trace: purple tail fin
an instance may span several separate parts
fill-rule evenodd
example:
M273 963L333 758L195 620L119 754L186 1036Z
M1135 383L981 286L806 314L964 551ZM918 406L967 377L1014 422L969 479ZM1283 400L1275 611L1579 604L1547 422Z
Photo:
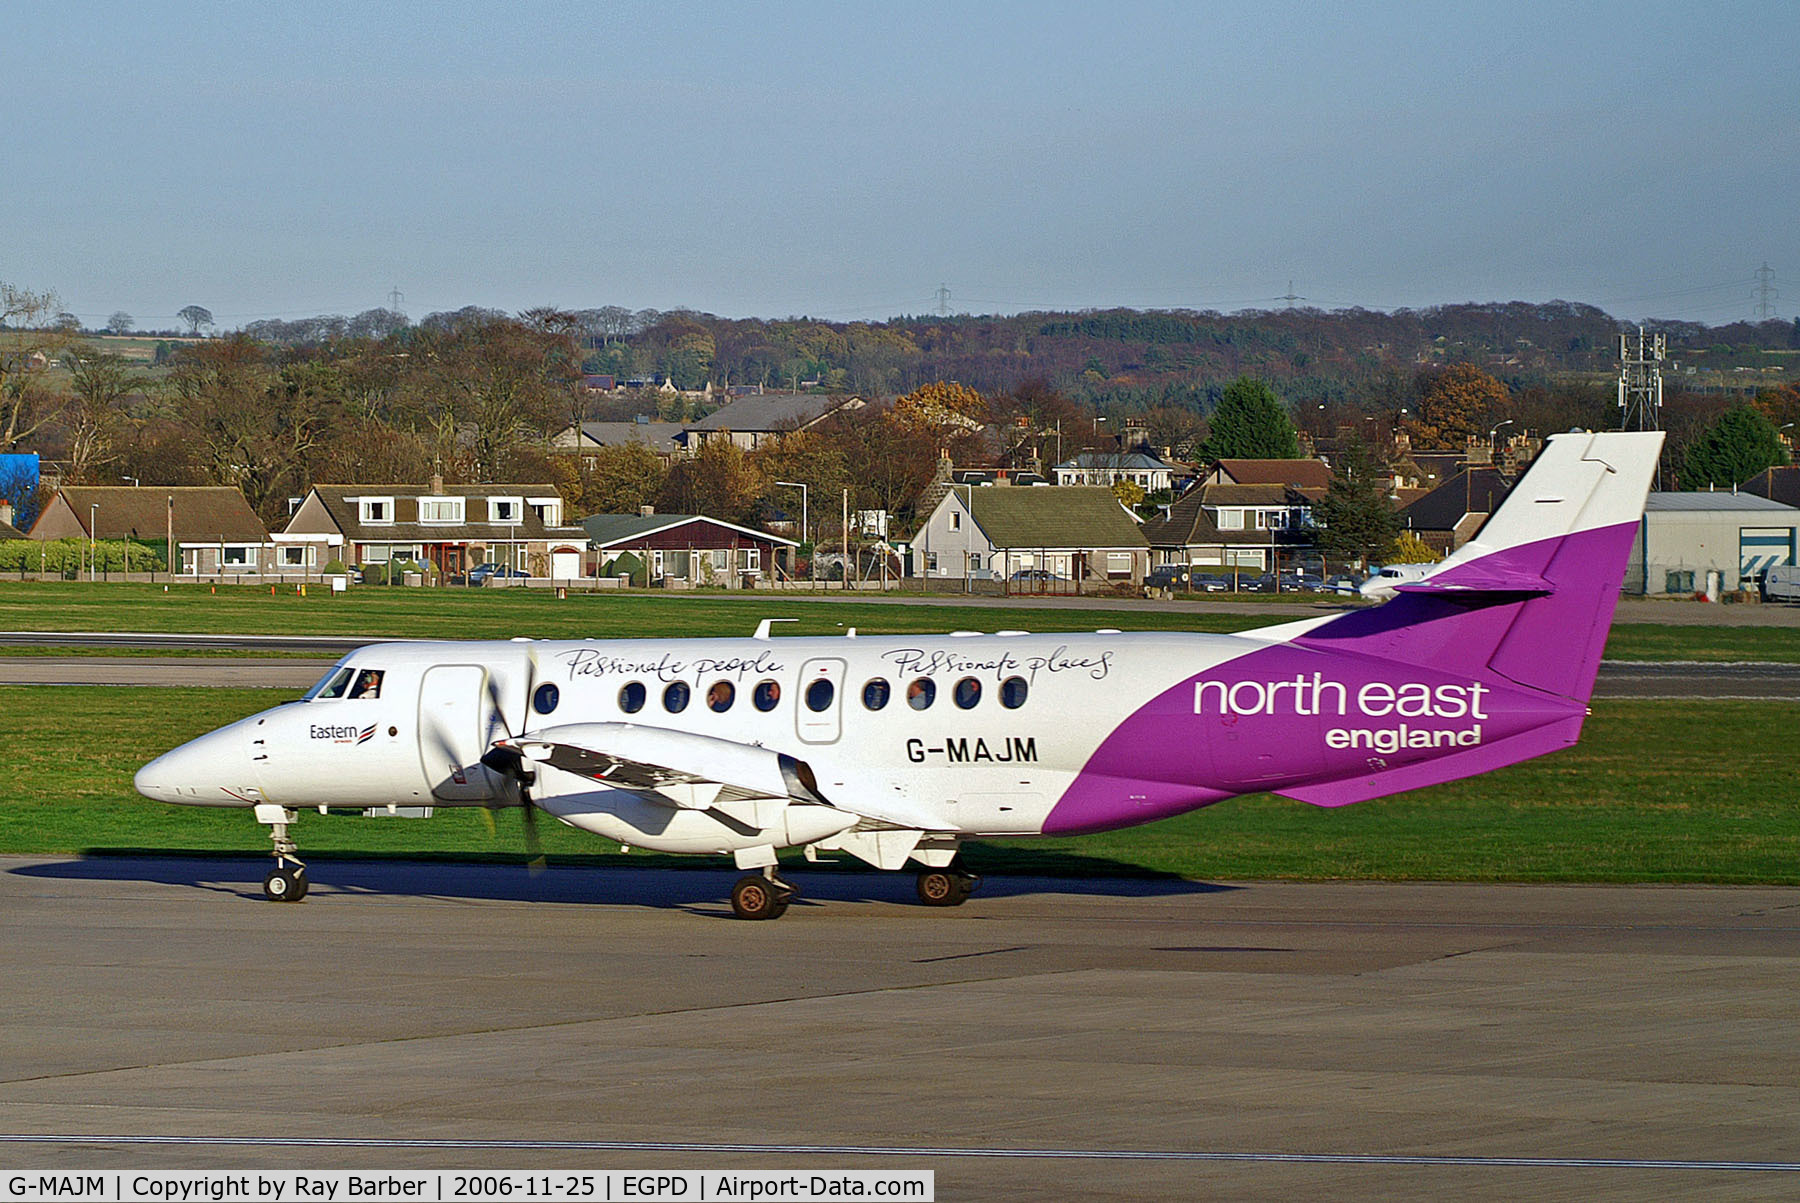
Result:
M1391 602L1311 628L1293 639L1297 645L1424 665L1475 677L1492 675L1516 684L1585 703L1591 693L1661 443L1660 433L1572 434L1554 437L1479 535L1424 579L1400 586Z

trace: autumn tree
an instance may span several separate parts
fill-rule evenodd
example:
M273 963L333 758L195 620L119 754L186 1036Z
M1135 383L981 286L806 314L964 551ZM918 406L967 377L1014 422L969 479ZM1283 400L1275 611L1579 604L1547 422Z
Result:
M1241 376L1224 390L1217 407L1209 419L1210 432L1199 450L1200 459L1214 463L1225 458L1255 458L1276 459L1297 458L1299 454L1297 433L1282 401L1266 383L1250 376Z
M880 509L895 515L905 514L921 491L931 482L938 462L938 444L930 432L899 420L890 413L872 416L854 415L833 426L831 433L843 456L858 508Z
M471 479L485 483L508 480L524 444L541 443L573 419L573 386L579 371L579 351L573 344L574 323L565 325L539 314L532 323L481 315L432 327L422 324L411 357L424 363L407 380L412 403L423 412L424 426L431 431L440 463L458 464Z
M895 420L905 425L928 432L939 437L980 428L988 420L989 406L985 398L975 390L956 382L933 382L924 385L899 398L892 410Z
M1485 434L1495 420L1507 416L1511 396L1505 384L1471 364L1458 363L1432 374L1425 382L1414 410L1403 424L1414 445L1421 449L1463 449L1468 438Z
M657 509L672 513L700 514L739 524L746 524L754 520L757 505L766 488L766 483L738 446L726 435L710 437L694 455L675 464L670 470L658 497Z
M669 474L668 467L656 452L643 443L627 442L584 453L580 479L580 511L590 514L636 514L643 506L657 504Z
M1686 446L1679 475L1682 488L1690 490L1722 486L1731 488L1769 467L1786 463L1787 457L1778 439L1776 428L1762 412L1750 405L1738 405L1726 411Z

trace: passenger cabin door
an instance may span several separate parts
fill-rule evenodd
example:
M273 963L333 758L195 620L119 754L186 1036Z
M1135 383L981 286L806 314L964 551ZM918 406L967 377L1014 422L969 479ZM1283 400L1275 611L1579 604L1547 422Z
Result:
M419 707L420 757L433 796L446 801L484 801L496 797L495 775L479 761L494 739L495 719L484 667L476 665L449 665L429 668L421 684Z
M821 658L805 661L801 667L796 711L797 733L802 742L817 744L835 742L840 738L845 661L834 658Z

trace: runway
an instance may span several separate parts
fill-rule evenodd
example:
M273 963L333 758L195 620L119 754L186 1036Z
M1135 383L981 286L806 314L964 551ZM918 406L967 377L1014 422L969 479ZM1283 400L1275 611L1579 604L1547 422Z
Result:
M723 899L731 872L595 870L315 861L313 893L297 906L260 900L261 862L229 860L1 858L0 1160L34 1168L919 1168L936 1170L939 1199L1348 1198L1790 1198L1800 1190L1793 1085L1800 1077L1800 890L995 879L963 909L936 912L908 904L909 876L821 872L804 876L805 899L775 924L733 922Z

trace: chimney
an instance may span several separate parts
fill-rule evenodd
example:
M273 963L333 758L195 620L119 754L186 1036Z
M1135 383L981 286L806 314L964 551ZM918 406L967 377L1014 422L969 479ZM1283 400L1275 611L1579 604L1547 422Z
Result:
M653 505L644 505L639 507L638 513L640 517L649 517L654 516L655 512Z
M11 525L14 515L14 509L12 503L8 500L0 499L0 523Z
M444 480L441 473L435 473L430 477L429 484L429 493L435 496L443 494L444 488Z

